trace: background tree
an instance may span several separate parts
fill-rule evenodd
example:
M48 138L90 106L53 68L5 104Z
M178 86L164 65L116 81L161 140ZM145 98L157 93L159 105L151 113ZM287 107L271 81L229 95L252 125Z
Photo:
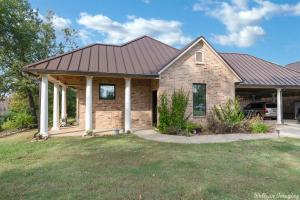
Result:
M45 18L40 16L37 10L32 9L27 0L0 0L0 72L1 76L0 81L0 97L3 97L9 94L16 93L27 99L30 112L35 123L37 122L37 115L36 104L38 92L38 77L31 76L22 72L22 68L27 64L32 63L77 47L75 40L76 32L74 29L68 28L61 30L63 37L62 41L58 42L52 20L54 16L54 12L48 12Z

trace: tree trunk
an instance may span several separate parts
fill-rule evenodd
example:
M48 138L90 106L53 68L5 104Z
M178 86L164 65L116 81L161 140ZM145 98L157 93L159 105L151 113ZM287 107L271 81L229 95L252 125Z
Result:
M28 99L29 107L31 114L33 118L33 121L36 125L37 123L37 116L35 104L33 96L31 93L28 93Z

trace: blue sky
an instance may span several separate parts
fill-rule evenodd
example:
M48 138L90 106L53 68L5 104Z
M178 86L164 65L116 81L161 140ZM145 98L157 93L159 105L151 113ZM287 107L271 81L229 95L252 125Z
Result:
M178 48L182 47L191 40L198 36L203 35L219 52L233 52L246 53L283 65L300 60L300 0L283 1L277 0L229 0L225 1L219 0L129 0L87 0L83 1L75 0L30 0L32 7L39 10L40 14L44 16L47 10L52 10L56 13L56 17L53 23L58 30L69 25L79 31L78 40L80 47L95 42L119 44L139 36L146 34Z

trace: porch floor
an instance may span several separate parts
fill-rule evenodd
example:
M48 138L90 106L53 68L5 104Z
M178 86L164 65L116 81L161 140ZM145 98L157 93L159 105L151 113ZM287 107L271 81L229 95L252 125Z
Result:
M83 136L85 134L85 130L77 126L69 126L67 127L62 127L58 130L51 130L49 131L49 135L52 137L57 137L74 136ZM95 129L94 128L93 133L100 136L103 135L109 135L113 134L114 131L111 129ZM120 133L122 132L121 130Z
M82 136L85 134L85 130L84 129L77 126L68 126L66 127L62 127L58 130L52 130L50 129L49 133L50 137L61 137L72 136L70 137L76 136L74 137ZM93 132L95 135L100 136L107 135L111 135L115 134L114 131L114 129L94 129ZM145 130L153 129L153 127L147 127L143 128L134 128L132 129L133 133L135 131L142 130L147 129ZM120 133L123 133L123 130L120 130Z

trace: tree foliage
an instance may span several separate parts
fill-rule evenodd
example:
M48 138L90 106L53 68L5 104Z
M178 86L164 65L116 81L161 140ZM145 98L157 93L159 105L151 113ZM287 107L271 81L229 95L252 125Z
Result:
M27 0L0 0L0 84L0 98L9 95L7 94L17 93L27 98L31 114L36 122L37 118L36 111L36 97L38 93L38 78L34 77L22 72L22 68L26 65L46 58L57 54L62 53L66 50L72 49L77 47L74 37L76 35L76 31L70 28L67 28L60 31L63 35L62 39L59 43L57 40L56 31L52 23L54 14L53 12L49 11L45 17L41 17L37 10L32 9Z

